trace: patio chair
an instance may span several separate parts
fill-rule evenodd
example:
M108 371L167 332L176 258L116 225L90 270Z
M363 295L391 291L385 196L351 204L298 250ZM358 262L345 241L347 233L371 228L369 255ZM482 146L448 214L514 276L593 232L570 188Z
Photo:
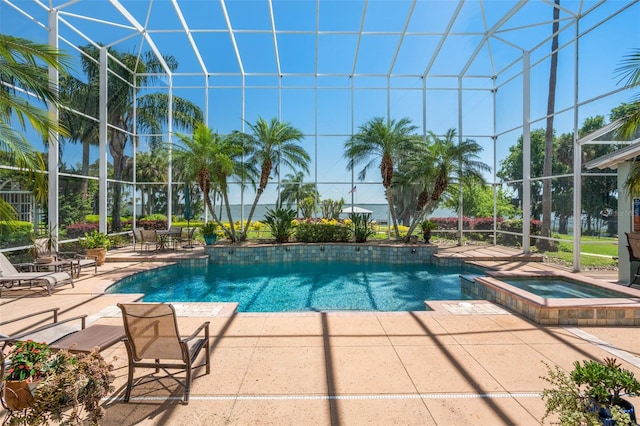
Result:
M629 257L632 274L633 272L632 262L640 262L640 232L633 232L631 233L625 233L627 240L627 248L629 253ZM633 279L628 286L630 286L635 283L638 278L640 278L640 264L636 269L633 275Z
M154 246L155 251L158 247L158 239L156 230L145 230L140 230L141 238L141 245L144 245L146 247L146 251L149 251L150 246Z
M147 368L154 368L157 373L161 367L172 378L173 374L168 373L165 369L184 369L186 373L184 398L183 403L188 405L192 376L192 369L198 366L193 365L201 349L204 349L205 356L206 374L210 374L209 333L209 322L203 322L188 338L180 338L174 306L170 304L154 303L130 303L126 304L118 304L122 312L126 336L125 344L128 353L129 365L127 386L124 401L129 401L134 379L134 371L136 367ZM204 331L204 336L198 335Z
M26 315L0 322L0 352L4 352L5 348L14 342L22 340L32 340L45 343L50 344L66 336L71 333L85 329L87 315L76 316L62 320L58 320L58 313L60 309L58 307L36 312L32 312ZM34 324L41 324L46 319L40 319L29 324L24 324L26 320L32 320L44 314L50 314L53 322L40 326ZM5 325L19 323L24 326L16 332L10 333L6 333L4 329ZM76 325L70 323L80 320Z
M183 230L180 236L180 243L183 244L183 248L193 248L193 237L194 233L197 228L193 227L191 228L183 228Z
M169 229L169 237L174 250L181 241L182 227L172 225Z
M71 284L74 288L73 278L72 274L63 271L59 272L18 272L11 262L5 257L3 253L0 253L0 297L3 287L12 288L14 284L21 285L28 282L30 288L34 285L38 285L46 289L50 296L52 289L67 284Z
M140 247L140 251L142 251L143 247L143 242L140 228L136 228L134 229L133 230L133 234L134 252L136 249L136 247L139 243Z

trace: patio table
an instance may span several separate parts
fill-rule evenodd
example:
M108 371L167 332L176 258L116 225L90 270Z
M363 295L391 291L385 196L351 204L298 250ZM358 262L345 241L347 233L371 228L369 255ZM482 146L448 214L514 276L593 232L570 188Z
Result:
M158 237L158 241L157 248L160 250L167 249L168 244L173 242L172 241L174 237L180 238L180 234L171 230L157 230L156 232Z

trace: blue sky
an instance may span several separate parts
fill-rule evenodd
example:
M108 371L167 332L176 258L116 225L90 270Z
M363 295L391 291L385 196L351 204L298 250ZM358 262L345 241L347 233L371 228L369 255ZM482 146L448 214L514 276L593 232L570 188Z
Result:
M198 49L194 51L175 8L168 0L144 1L120 1L161 52L175 56L180 65L173 78L175 95L191 99L204 107L208 92L208 125L222 133L242 129L242 117L253 123L258 116L268 118L279 116L305 132L305 144L313 159L309 180L318 179L323 197L346 198L352 182L341 149L349 134L373 116L410 117L419 128L441 134L450 128L458 128L458 83L465 89L462 95L462 133L485 146L484 160L493 168L493 147L494 121L499 144L496 156L498 163L521 134L522 114L522 49L531 51L531 113L533 128L542 127L546 104L551 9L547 1L530 1L521 8L484 44L484 29L493 27L517 3L513 0L467 1L459 8L458 1L373 1L329 0L272 1L274 33L267 0L235 0L223 2L235 37L231 38L221 2L215 1L180 1L180 12ZM631 48L640 46L640 3L621 12L629 2L618 0L603 2L562 1L557 110L571 108L577 95L579 123L596 114L608 114L611 108L629 99L630 93L614 93L618 88L614 73L621 59ZM152 49L132 23L107 0L83 0L60 10L60 47L73 52L72 46L87 44L87 38L133 53ZM45 42L47 32L33 21L47 22L46 9L32 0L20 0L10 3L0 0L0 32ZM384 202L379 177L374 173L366 178L373 184L358 183L358 202ZM570 14L591 9L595 5L599 6L580 21L578 93L574 91L576 46L572 41L576 28ZM573 109L556 118L556 133L572 132ZM69 144L64 148L63 161L76 165L80 160L80 151ZM456 11L458 15L446 38L442 37ZM497 88L495 114L492 91L495 74ZM598 28L593 27L617 12L616 16ZM269 191L264 202L275 199L275 191ZM424 114L422 85L427 88ZM82 75L76 59L76 73ZM156 90L167 90L161 83ZM56 0L55 7L66 3ZM240 201L237 191L233 202ZM464 70L464 78L456 78Z

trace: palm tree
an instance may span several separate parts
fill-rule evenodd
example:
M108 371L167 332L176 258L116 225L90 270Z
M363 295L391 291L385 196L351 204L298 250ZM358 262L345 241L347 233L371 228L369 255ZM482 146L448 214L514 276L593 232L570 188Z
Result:
M119 52L109 48L108 53L117 60L110 62L110 69L117 77L108 78L108 123L113 126L108 132L109 148L113 161L112 230L118 232L121 228L120 218L121 204L121 183L126 163L125 148L130 139L134 144L138 141L129 136L134 134L134 124L138 134L147 134L160 135L168 121L169 99L167 93L150 93L137 98L137 107L134 112L133 103L135 92L133 87L139 88L155 80L154 73L165 72L158 60L149 51L140 56ZM97 111L99 90L95 90L99 83L100 73L98 62L100 49L92 45L80 47L85 54L81 57L82 67L87 77L86 90L81 91L90 99L74 96L69 99L82 104L71 104L70 108L82 111L88 104L92 111ZM192 130L198 122L202 122L202 112L196 104L176 96L171 99L173 125L178 129ZM90 143L96 133L94 129L86 129L81 133L87 137L82 139L83 145ZM171 71L175 71L179 65L173 56L162 57ZM151 147L158 147L161 143L160 136L151 136ZM97 121L92 124L97 127Z
M441 198L450 185L472 181L484 184L483 172L490 172L490 167L479 160L479 153L483 151L481 146L473 140L467 139L456 144L456 129L449 129L442 140L434 132L429 132L427 143L418 149L413 156L407 159L408 174L413 182L420 184L422 189L418 197L415 214L412 219L407 235L407 240L423 218L434 210Z
M630 89L640 86L640 48L635 48L630 54L626 55L620 67L618 68L617 73L621 78L620 82L624 82L624 89ZM640 127L640 91L632 97L632 101L628 108L627 113L623 120L623 123L618 132L626 139L633 137L637 132Z
M256 170L260 168L260 177L254 200L240 239L245 241L254 212L259 200L267 185L272 172L278 175L282 166L288 167L293 170L299 168L308 174L309 168L310 156L303 147L299 144L303 137L302 132L290 124L274 118L269 122L259 117L255 125L247 122L252 134L238 134L250 156L247 160L248 165Z
M625 81L624 87L630 89L640 86L640 47L633 50L631 54L627 55L623 61L622 65L617 71L621 78L620 82ZM621 137L628 139L636 136L640 127L640 92L635 94L630 104L625 106L625 114L622 125L618 131ZM626 189L633 198L640 198L640 162L636 160L633 164L624 185Z
M60 105L56 88L51 85L48 78L47 69L38 64L43 63L64 74L69 64L69 56L47 44L40 44L21 38L0 34L0 152L8 163L24 170L27 175L27 181L32 183L31 188L37 202L45 203L47 199L47 175L41 172L46 171L46 164L42 155L34 149L23 134L28 124L39 133L43 140L48 141L50 132L65 134L65 130L50 118L47 110L36 106L40 103ZM17 214L14 208L4 200L0 198L0 220L16 220ZM17 95L19 89L23 94Z
M295 174L287 174L282 181L282 186L283 188L279 196L278 202L276 204L278 208L282 208L282 203L286 203L287 207L291 207L295 202L296 206L296 214L299 215L300 206L303 200L308 197L312 197L317 202L319 198L319 194L314 183L304 183L305 172L298 172Z
M173 145L173 160L180 168L180 174L185 182L196 182L202 192L206 205L211 212L214 220L226 233L233 242L238 240L232 218L228 196L228 185L227 178L235 174L242 176L244 172L244 166L241 162L242 147L232 136L222 137L202 123L196 126L192 136L177 134L181 144ZM219 192L223 198L229 223L229 228L225 227L216 214L212 200L211 193Z
M538 239L536 245L540 251L551 251L556 250L554 242L550 240L551 234L552 194L552 181L551 177L552 173L554 138L554 129L555 105L557 78L558 58L560 0L554 0L552 32L551 58L548 90L547 113L545 136L545 153L543 167L543 177L542 208L542 220L541 235L543 238Z
M159 149L149 152L143 152L137 153L136 158L137 181L145 183L138 185L141 195L141 215L145 216L149 214L157 212L156 208L162 206L157 206L156 199L156 194L161 191L158 189L167 185L155 185L152 183L166 183L168 178L168 156L161 154Z
M411 119L404 118L397 121L393 120L388 121L380 117L376 117L361 126L358 133L352 136L345 144L345 158L349 159L348 167L351 171L356 165L366 163L358 175L358 180L364 180L368 170L376 165L376 159L380 159L379 167L391 217L395 232L396 239L400 238L394 206L392 187L395 162L399 161L402 156L411 154L419 138L415 134L417 127L411 124Z

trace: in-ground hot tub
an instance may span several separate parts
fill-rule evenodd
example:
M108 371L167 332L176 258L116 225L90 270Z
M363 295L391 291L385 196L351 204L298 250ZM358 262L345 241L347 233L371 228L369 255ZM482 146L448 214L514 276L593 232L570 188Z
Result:
M484 299L497 303L539 324L552 325L640 325L640 291L619 285L599 281L567 272L559 271L486 271L487 276L475 276L471 279L462 279L463 292L473 298Z

